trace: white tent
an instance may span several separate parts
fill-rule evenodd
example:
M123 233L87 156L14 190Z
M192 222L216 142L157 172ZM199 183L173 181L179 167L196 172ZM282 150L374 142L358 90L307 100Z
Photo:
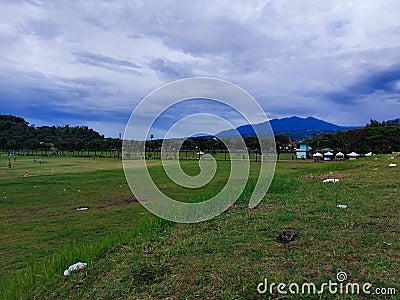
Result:
M352 157L357 157L360 155L354 152L349 153L351 154L347 154L347 156Z
M323 158L323 154L322 154L318 152L314 154L313 153L314 162L317 161L319 161L322 156Z
M199 155L203 155L206 154L202 151L200 151L195 154Z
M335 159L338 161L340 161L344 159L344 154L342 152L338 152L337 154L336 152Z
M350 157L350 160L355 160L357 156L358 157L360 155L354 152L352 152L349 154L346 155Z
M370 153L366 153L365 156L368 157L369 157L373 155L372 152L368 152Z
M324 160L328 161L331 160L331 159L333 155L333 153L329 151L325 153L324 153L323 157L324 155Z
M335 156L336 158L340 157L344 157L344 154L342 152L338 152Z

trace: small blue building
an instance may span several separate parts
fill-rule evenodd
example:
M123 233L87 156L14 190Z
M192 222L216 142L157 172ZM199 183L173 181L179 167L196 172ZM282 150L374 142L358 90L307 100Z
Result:
M311 146L310 148L309 145L304 143L299 143L295 151L296 153L296 158L299 159L305 159L310 157Z

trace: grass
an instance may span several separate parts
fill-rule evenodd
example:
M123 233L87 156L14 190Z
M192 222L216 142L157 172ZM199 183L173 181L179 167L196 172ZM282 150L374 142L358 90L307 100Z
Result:
M43 163L43 169L33 164L30 178L25 181L12 175L21 173L31 161L22 161L20 171L7 170L5 160L0 191L7 193L7 201L1 202L1 250L9 259L4 261L2 266L8 273L10 280L6 289L23 298L114 299L264 299L281 297L278 293L262 295L257 293L256 286L266 278L271 282L297 283L310 282L317 284L336 280L337 271L347 272L349 282L361 283L370 282L374 287L395 288L399 294L400 263L399 190L399 169L387 167L390 161L386 155L381 155L377 161L372 158L340 163L279 162L269 193L256 209L249 210L246 205L254 180L250 181L240 200L226 212L212 220L196 224L173 224L153 218L136 203L121 204L119 200L130 196L118 160L60 159ZM213 194L226 180L230 164L219 162L217 175L204 190L181 190L164 178L159 162L151 161L150 172L166 192L183 198L201 198L202 194ZM63 269L79 259L89 263L89 267L68 277L61 276ZM290 227L299 233L292 243L281 244L276 241L277 235ZM14 270L16 265L20 268L27 262L27 255L39 263L32 263L24 271L30 274L27 279ZM183 170L193 175L198 173L197 162L186 161ZM341 182L334 184L321 183L324 176L337 176ZM391 298L374 295L353 295L353 298ZM81 205L89 206L89 211L79 212L73 209ZM251 178L257 175L257 164L252 164ZM67 196L63 190L65 185L69 191L82 189ZM321 299L333 299L332 294L324 293ZM347 204L348 209L337 209L336 204ZM303 299L316 299L315 295L303 295ZM117 204L106 206L107 200ZM40 213L28 209L41 208ZM34 278L39 273L44 279ZM91 213L82 219L82 213ZM83 165L86 172L80 173ZM293 299L302 298L298 294Z
M7 277L28 265L36 265L44 259L52 259L52 255L70 248L72 243L76 248L87 244L96 243L98 239L122 230L134 227L145 217L149 215L140 205L134 205L135 200L130 191L124 179L120 160L114 159L92 160L94 159L44 158L42 165L33 162L31 158L18 158L11 169L7 169L7 160L3 158L0 179L0 217L1 221L0 226L1 237L0 241L1 265L0 283L4 283ZM22 175L27 170L31 176L27 179L23 179ZM77 207L89 207L88 211L76 211Z

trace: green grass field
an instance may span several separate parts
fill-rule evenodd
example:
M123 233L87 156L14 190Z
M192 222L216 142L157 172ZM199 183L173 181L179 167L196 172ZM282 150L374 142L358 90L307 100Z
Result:
M247 209L247 203L254 181L250 180L247 188L237 203L224 213L213 220L196 224L176 224L156 219L136 202L126 183L120 159L114 158L44 158L41 166L30 158L18 158L9 170L7 160L2 158L0 166L0 253L1 257L0 294L5 299L21 298L86 299L265 299L280 298L278 291L262 295L257 293L256 286L266 278L271 282L295 283L312 282L319 284L335 279L339 271L347 272L347 282L372 284L371 292L378 288L396 288L397 296L353 295L354 299L397 299L400 290L400 226L399 167L389 168L390 156L380 155L377 160L370 158L343 162L314 163L307 161L283 161L278 163L274 179L266 197L254 210ZM215 194L227 180L230 164L219 160L217 176L203 189L184 189L165 179L159 160L153 160L148 162L150 172L165 193L183 199L196 199ZM287 244L278 243L276 237L285 229L294 229L299 233L294 241ZM65 268L80 260L88 263L88 267L67 277L62 276ZM321 295L294 295L292 299L330 299L347 297L326 292ZM184 161L182 167L188 174L195 175L199 169L196 161ZM322 179L333 176L340 179L337 184L322 183ZM252 163L250 178L256 178L258 171L258 163ZM31 175L27 180L21 177L26 170ZM339 209L336 204L346 204L349 208ZM76 211L77 207L89 207L87 211Z
M44 257L49 256L73 241L77 244L88 243L109 233L132 227L137 222L148 213L139 205L133 205L135 200L126 183L121 167L121 161L116 159L104 159L100 160L73 158L44 158L42 164L34 163L32 158L18 158L16 162L12 161L12 169L7 168L7 160L3 158L0 175L1 227L0 251L2 256L1 267L3 271L0 278L7 276L10 272L24 267L28 262L37 261ZM30 175L28 179L21 177L26 170ZM89 207L88 211L76 211L80 207Z

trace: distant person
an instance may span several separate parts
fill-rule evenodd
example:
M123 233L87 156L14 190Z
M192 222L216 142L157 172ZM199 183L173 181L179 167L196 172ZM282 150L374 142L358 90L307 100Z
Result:
M11 160L9 160L8 163L8 168L11 168L12 166Z
M40 157L38 161L41 166L42 163L42 159Z
M16 160L16 156L14 156L13 160L14 158L14 163Z
M23 178L26 179L29 177L28 171L27 173L26 171L23 175Z
M35 164L37 159L35 155L34 157L34 163L35 161Z

